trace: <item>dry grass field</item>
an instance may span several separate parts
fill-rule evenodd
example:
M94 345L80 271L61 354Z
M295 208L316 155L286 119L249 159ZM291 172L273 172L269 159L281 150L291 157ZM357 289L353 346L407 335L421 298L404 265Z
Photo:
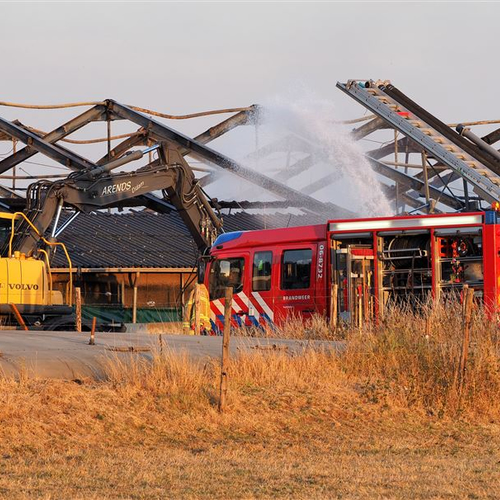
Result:
M457 371L462 344L460 309L455 305L427 311L423 318L399 310L378 326L340 333L347 339L347 349L339 354L310 351L293 356L285 352L258 351L231 359L227 412L217 413L219 366L215 361L202 366L189 361L185 356L158 355L152 364L111 362L105 381L0 380L0 497L5 498L81 499L138 498L500 498L500 374L498 326L475 310L466 376L462 386ZM318 319L304 328L294 324L281 335L331 336Z

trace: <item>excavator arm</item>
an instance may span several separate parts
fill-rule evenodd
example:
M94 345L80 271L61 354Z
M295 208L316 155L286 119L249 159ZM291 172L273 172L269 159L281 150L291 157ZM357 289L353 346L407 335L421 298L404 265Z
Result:
M158 159L133 172L111 173L115 168L143 156L146 151L136 151L106 165L74 173L64 180L56 182L41 181L30 186L27 195L28 204L25 213L31 224L22 219L17 226L11 250L31 255L35 253L40 243L40 235L45 235L51 225L56 226L63 206L70 206L82 212L87 213L100 209L115 206L130 199L159 190L166 194L171 204L176 208L202 254L208 250L222 228L222 224L199 185L191 169L177 148L165 143L154 146L158 151Z

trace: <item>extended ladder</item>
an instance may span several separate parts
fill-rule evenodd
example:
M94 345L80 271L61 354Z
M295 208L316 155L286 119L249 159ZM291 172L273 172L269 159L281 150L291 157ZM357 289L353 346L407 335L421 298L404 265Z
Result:
M462 142L466 140L414 103L387 82L350 80L345 84L338 82L336 86L375 114L418 144L430 155L454 171L472 185L475 192L489 202L495 202L500 200L500 177L492 170L492 166L482 153L474 153L473 149ZM451 134L457 135L456 140Z

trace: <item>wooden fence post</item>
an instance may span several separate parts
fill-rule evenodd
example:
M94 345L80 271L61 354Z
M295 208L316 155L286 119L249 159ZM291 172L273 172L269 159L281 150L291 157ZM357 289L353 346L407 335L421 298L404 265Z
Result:
M223 412L225 407L227 394L228 366L229 360L229 347L231 323L231 315L233 295L233 287L226 287L225 292L224 323L222 348L221 369L220 394L219 405L219 412Z
M362 294L361 289L362 288L358 287L358 328L360 332L362 331L363 327L363 298Z
M140 272L136 272L134 277L133 280L133 303L132 318L132 322L133 324L137 323L137 312L138 290L138 284L140 277Z
M429 339L431 334L432 328L431 318L431 314L429 312L426 316L425 323L425 334L427 339Z
M161 332L158 337L159 342L160 354L161 355L163 355L163 340Z
M91 332L89 343L89 345L95 345L95 337L96 321L96 317L93 317Z
M330 300L331 298L330 309L330 327L334 333L337 328L337 320L338 312L337 308L338 300L338 284L335 283L331 285L331 295Z
M82 324L81 305L82 307L81 298L81 288L76 286L75 291L75 301L76 323L76 331L81 333L82 329Z

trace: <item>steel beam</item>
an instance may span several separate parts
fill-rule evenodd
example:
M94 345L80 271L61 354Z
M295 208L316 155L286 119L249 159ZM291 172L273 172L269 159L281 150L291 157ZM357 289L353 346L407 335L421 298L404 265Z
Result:
M142 128L137 131L136 135L129 137L120 143L111 150L110 153L105 155L100 159L95 163L100 166L105 164L111 161L119 158L131 148L135 146L144 144L146 138L147 132Z
M62 144L54 144L62 153L73 157L78 159L83 163L87 163L91 164L90 160L61 145ZM42 137L39 133L35 132L34 132L38 137L42 138ZM75 170L80 170L74 167L69 167Z
M0 195L4 196L8 199L13 199L20 200L18 199L24 200L24 198L22 197L13 190L4 186L0 186Z
M482 140L491 145L500 140L500 128L499 128L495 130L486 135L487 136L482 137Z
M431 127L441 135L460 148L473 158L500 176L500 167L499 162L486 155L475 145L460 135L446 124L442 122L404 94L394 86L390 84L383 88L383 93L390 97L421 120ZM436 147L432 144L430 153L436 158L436 152L439 156L440 146ZM485 186L476 186L473 180L467 179L476 187L483 190ZM424 136L424 141L419 141L423 146L428 142ZM465 174L467 170L462 170ZM444 157L449 156L445 154ZM446 163L443 159L443 163Z
M117 119L127 119L148 130L151 136L155 137L159 140L170 141L178 147L189 150L191 156L196 156L251 182L285 199L294 199L301 202L304 206L315 212L324 214L327 209L335 210L341 215L349 216L353 213L331 203L326 204L306 195L260 173L242 166L230 158L168 127L157 121L147 117L143 114L115 101L109 100L108 105L109 109Z
M99 105L88 110L74 118L42 137L43 141L52 144L85 126L91 122L101 120L106 110L105 106ZM35 147L27 146L6 158L0 162L0 174L10 169L33 156L39 152ZM67 152L68 150L59 146L59 148ZM26 143L22 138L21 140Z
M96 168L95 164L67 150L64 151L60 148L42 139L38 135L15 124L0 117L0 130L19 140L28 146L52 159L57 162L69 168L76 170L91 168Z
M283 208L296 207L300 208L300 204L297 204L294 200L272 201L247 201L249 200L239 201L234 200L232 201L223 201L219 200L217 203L221 209L252 209Z
M237 127L241 125L245 125L253 120L258 112L258 105L252 105L250 111L242 111L210 128L201 134L195 137L194 140L202 144L206 144L214 140ZM188 152L181 151L182 155L188 154Z
M303 188L302 192L309 195L314 193L338 180L339 176L338 172L336 173L331 173L308 185Z
M217 172L212 172L198 179L198 183L200 187L204 188L211 184L215 182L219 179L219 176L215 173Z
M258 105L253 105L249 111L242 111L231 117L221 122L195 137L195 140L203 144L210 142L241 125L245 125L250 121L254 119L255 115L258 111ZM119 144L112 150L110 155L107 154L96 163L101 165L109 161L110 158L118 158L132 147L139 144L144 140L144 135L131 137ZM151 209L159 208L158 212L163 212L174 209L173 205L166 202L162 199L150 193L148 196L138 197L142 202ZM215 171L199 179L199 186L204 187L217 180ZM190 150L184 149L180 152L184 156L189 154ZM143 128L138 130L144 130L144 134L147 134Z
M397 141L397 148L401 154L406 153L421 153L422 148L410 139L405 136ZM376 159L380 159L390 154L394 154L395 148L395 142L393 141L388 144L377 149L371 150L365 153L372 158Z
M386 165L380 161L366 156L366 158L372 166L374 171L383 175L420 193L425 187L425 183L400 171L394 169ZM429 185L430 197L442 203L455 209L462 209L464 206L462 202L432 186Z
M311 143L307 140L295 134L290 134L262 147L255 151L254 151L245 156L250 159L257 158L261 158L277 152L290 152L294 151L306 153L312 153L319 148Z
M210 142L239 126L247 124L252 119L257 110L257 105L253 105L251 111L242 111L210 128L204 132L195 137L195 140L203 144ZM135 135L128 138L111 150L110 155L107 154L97 161L97 165L101 165L106 163L112 159L117 159L131 148L142 143L147 135L147 131L141 128L137 132L143 132L142 135ZM184 156L190 153L185 149L180 152Z
M390 128L386 121L379 117L377 117L363 125L355 129L351 133L351 137L355 140L359 140L376 131L381 129L385 129Z
M136 198L144 204L144 206L159 213L165 213L167 214L177 210L175 206L169 202L152 194L153 193L147 193Z
M474 191L486 200L493 201L500 199L500 187L496 183L497 179L483 173L484 169L480 167L481 163L495 172L495 166L490 167L491 162L483 159L484 155L479 151L473 152L473 143L466 144L467 140L459 135L420 107L391 85L377 87L370 82L369 89L360 86L355 82L351 81L347 84L336 83L338 87L364 106L374 112L401 132L415 141L428 153L457 172L474 186ZM428 135L425 127L417 127L414 120L409 120L393 109L402 109L411 113L421 122L435 131L436 135ZM457 147L453 150L447 150L451 147L449 143L453 143ZM436 139L441 136L441 143Z
M387 199L392 201L398 198L398 201L400 201L407 205L408 205L415 209L422 207L423 203L418 199L405 192L397 192L396 186L389 186L382 184L382 190Z
M274 178L279 181L284 181L290 179L311 168L314 164L313 154L303 158L296 161L295 163L288 167L279 171Z

